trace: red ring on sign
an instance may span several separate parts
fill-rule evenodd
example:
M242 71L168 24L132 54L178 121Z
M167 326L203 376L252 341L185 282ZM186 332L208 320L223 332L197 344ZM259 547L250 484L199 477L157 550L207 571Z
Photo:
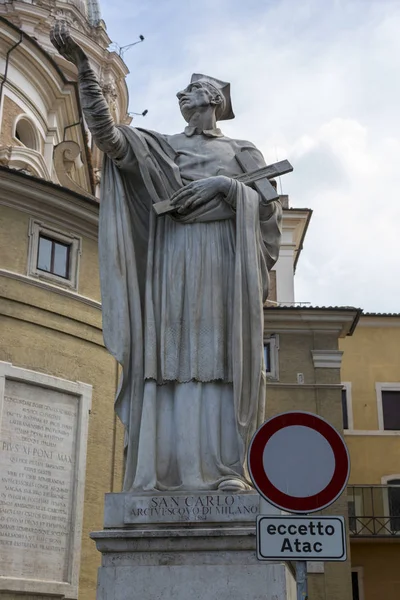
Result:
M270 419L263 424L254 435L249 448L248 457L248 465L251 478L259 493L269 502L279 508L290 512L307 513L314 512L322 509L334 502L342 492L348 481L350 469L347 447L338 432L326 421L320 417L311 413L293 411L279 415ZM315 495L306 497L294 497L286 494L274 486L265 472L263 464L263 453L268 442L275 433L283 428L296 425L308 427L318 432L327 440L331 447L335 458L335 469L330 482L325 488Z

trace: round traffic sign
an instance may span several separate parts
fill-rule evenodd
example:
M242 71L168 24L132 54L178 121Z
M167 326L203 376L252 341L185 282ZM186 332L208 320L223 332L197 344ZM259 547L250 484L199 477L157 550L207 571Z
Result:
M334 427L321 417L307 412L294 411L278 415L266 421L253 436L248 452L248 465L250 476L257 490L270 503L283 510L298 513L309 513L321 510L335 501L343 491L348 481L350 470L349 454L344 440Z

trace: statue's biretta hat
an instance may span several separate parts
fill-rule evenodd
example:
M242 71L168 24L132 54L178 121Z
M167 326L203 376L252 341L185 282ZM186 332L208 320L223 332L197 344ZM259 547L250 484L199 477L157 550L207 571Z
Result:
M202 81L210 85L215 88L218 93L222 96L223 100L222 104L217 112L217 120L226 120L233 119L235 116L233 112L232 107L230 89L230 83L222 81L218 79L202 74L193 74L191 78L191 83Z

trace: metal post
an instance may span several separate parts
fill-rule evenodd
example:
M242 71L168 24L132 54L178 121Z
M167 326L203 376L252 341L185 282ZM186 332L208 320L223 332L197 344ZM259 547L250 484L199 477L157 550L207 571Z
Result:
M308 593L307 570L307 561L296 561L296 574L297 596L297 600L308 600Z

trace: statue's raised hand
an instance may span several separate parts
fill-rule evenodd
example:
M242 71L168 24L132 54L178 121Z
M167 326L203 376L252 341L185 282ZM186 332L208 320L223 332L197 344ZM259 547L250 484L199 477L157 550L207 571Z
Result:
M68 26L64 21L56 21L50 33L50 40L54 46L63 57L74 64L79 68L88 61L87 55L71 36Z

